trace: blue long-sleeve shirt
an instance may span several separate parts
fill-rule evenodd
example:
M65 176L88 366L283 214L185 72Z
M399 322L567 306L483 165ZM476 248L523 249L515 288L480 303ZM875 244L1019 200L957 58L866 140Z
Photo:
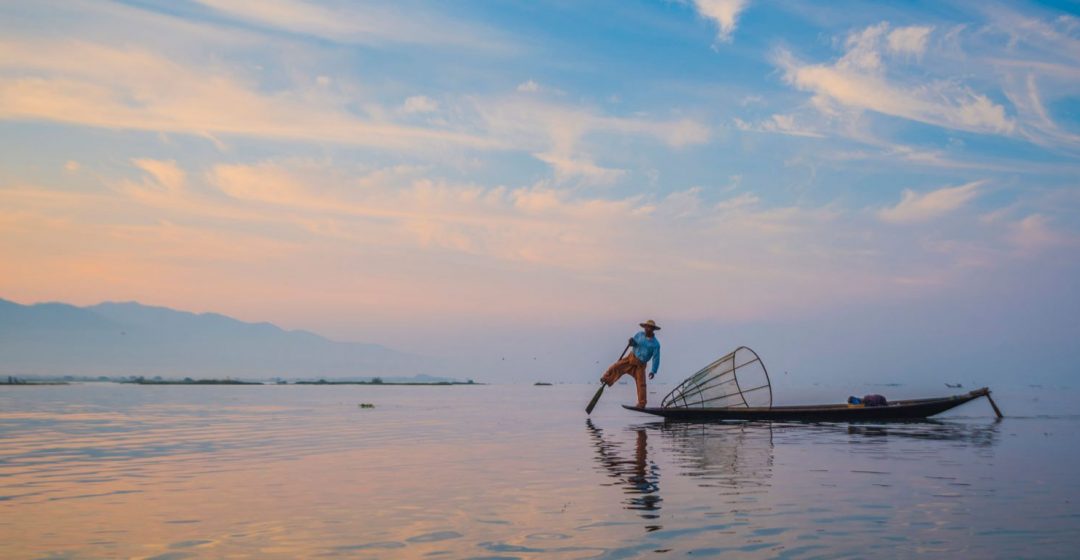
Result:
M647 364L651 358L652 361L652 374L657 373L660 361L660 343L655 337L651 338L647 337L643 330L634 335L633 339L634 343L634 354L642 363Z

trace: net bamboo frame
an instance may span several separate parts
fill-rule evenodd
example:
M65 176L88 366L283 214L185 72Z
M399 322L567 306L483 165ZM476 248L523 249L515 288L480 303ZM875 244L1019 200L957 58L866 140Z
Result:
M682 382L662 400L661 408L772 408L771 383L766 369L760 357L750 347L740 346L730 353L709 364Z

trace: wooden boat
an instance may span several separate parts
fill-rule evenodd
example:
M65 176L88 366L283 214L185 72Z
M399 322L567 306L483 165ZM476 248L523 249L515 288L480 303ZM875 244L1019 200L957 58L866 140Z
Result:
M990 390L984 387L965 394L938 398L893 401L884 406L867 407L842 404L753 407L664 407L640 408L624 405L627 409L663 417L668 420L683 421L748 420L815 422L903 420L922 419L941 413L981 397L987 397L997 417L1003 416L990 396Z

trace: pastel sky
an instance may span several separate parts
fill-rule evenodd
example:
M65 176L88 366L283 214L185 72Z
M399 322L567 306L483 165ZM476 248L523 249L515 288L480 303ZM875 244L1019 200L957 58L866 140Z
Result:
M470 359L486 379L592 380L596 363L612 360L637 322L651 317L664 325L665 369L674 379L739 344L752 343L775 368L817 376L915 375L934 380L941 369L962 378L1026 376L1040 380L1072 380L1080 354L1080 21L1075 3L913 2L756 2L752 0L359 2L290 0L52 1L0 2L0 296L20 302L129 300L313 330L336 339L380 342L400 349ZM503 359L533 362L506 370Z

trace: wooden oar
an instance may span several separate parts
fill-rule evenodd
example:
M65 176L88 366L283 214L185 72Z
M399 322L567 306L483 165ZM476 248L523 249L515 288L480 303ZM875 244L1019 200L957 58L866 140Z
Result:
M600 387L586 407L586 413L590 414L596 405L601 396L606 385L601 381ZM628 343L626 347L622 352L619 357L617 361L622 359L630 348L632 346Z

